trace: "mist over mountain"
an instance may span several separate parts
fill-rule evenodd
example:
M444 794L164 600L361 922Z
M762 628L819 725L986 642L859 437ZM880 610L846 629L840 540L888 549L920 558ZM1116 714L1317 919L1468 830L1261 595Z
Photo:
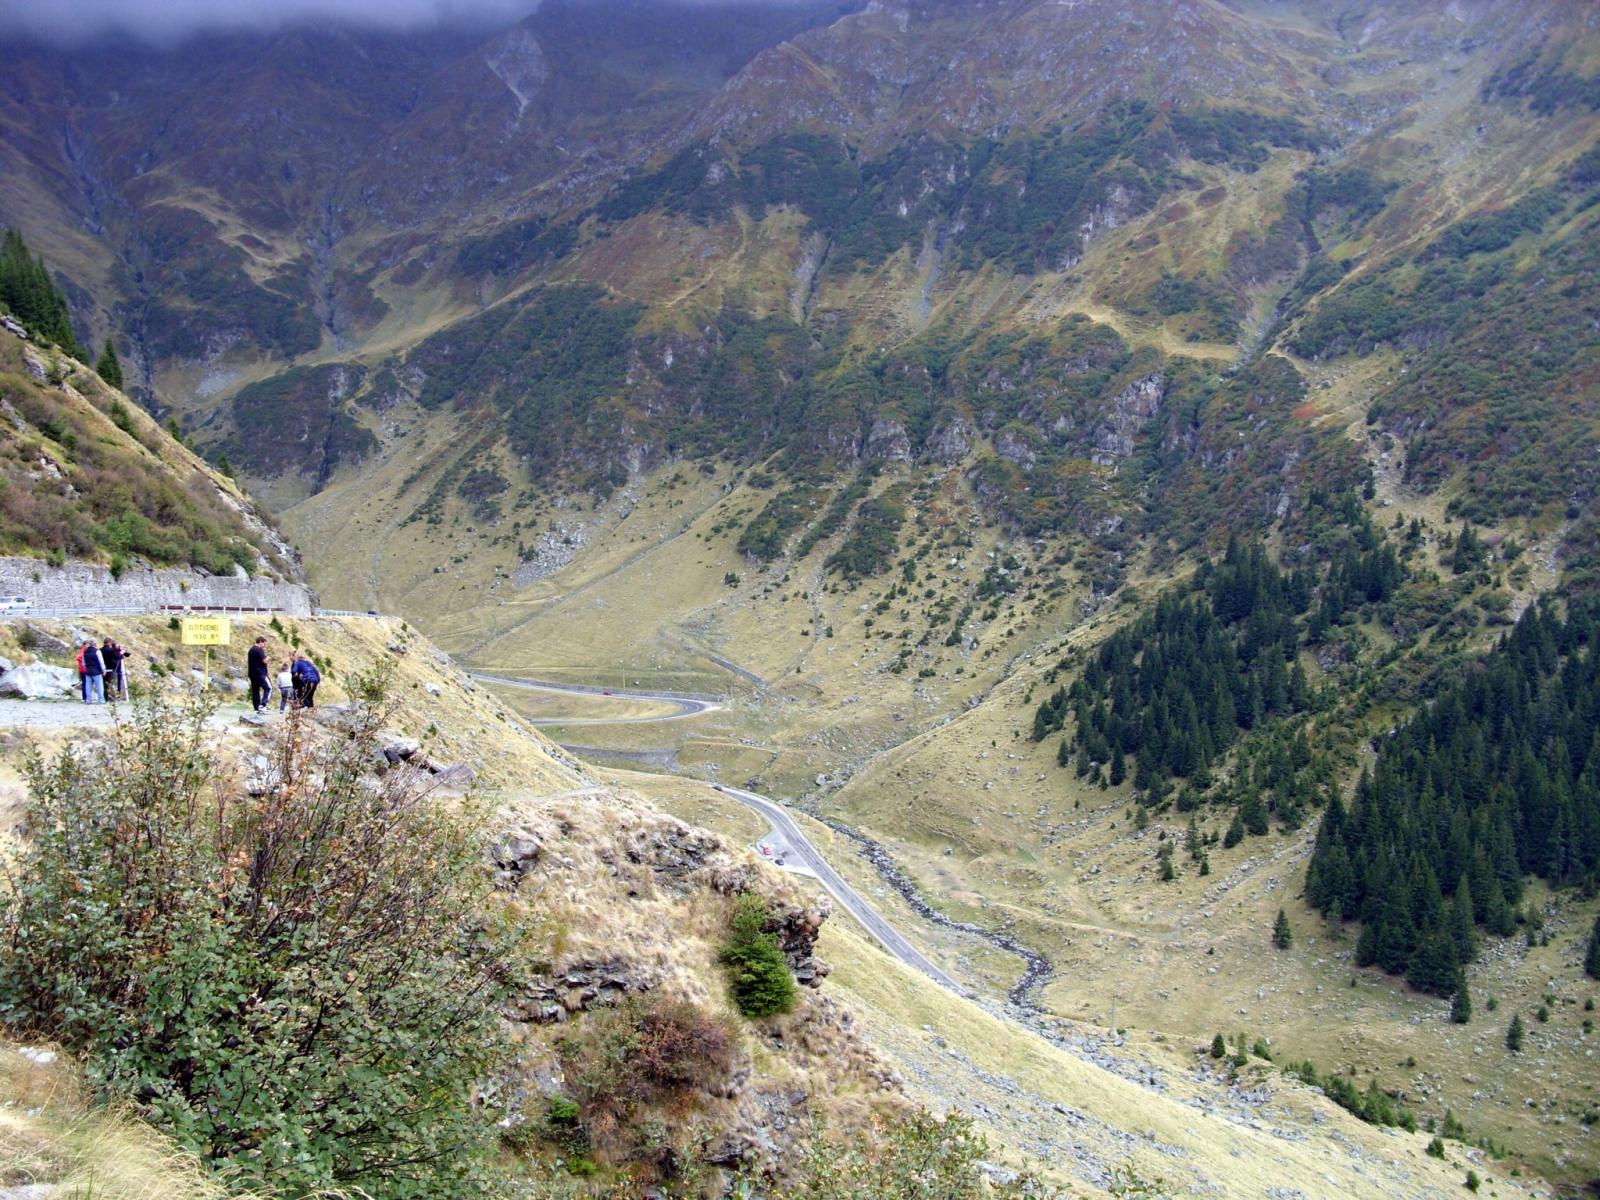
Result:
M16 0L0 12L0 36L27 37L58 45L72 46L108 37L169 47L197 35L236 32L264 33L302 25L340 26L406 32L451 28L488 32L514 23L540 8L541 0L292 0L273 4L250 0L207 3L192 0L83 0L65 18L59 5L37 0ZM719 2L714 0L646 0L657 5L682 7ZM805 0L751 0L774 7L795 6Z

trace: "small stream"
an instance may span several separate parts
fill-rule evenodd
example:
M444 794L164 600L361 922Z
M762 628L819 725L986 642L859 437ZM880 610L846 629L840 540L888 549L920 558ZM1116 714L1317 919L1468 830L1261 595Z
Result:
M1047 958L1008 934L997 932L971 922L956 920L930 905L885 849L864 834L832 818L818 818L827 826L856 844L860 853L874 868L882 879L922 918L933 924L975 936L1023 959L1026 965L1023 975L1007 994L1008 1004L1035 1016L1044 1013L1037 994L1054 974L1054 967Z

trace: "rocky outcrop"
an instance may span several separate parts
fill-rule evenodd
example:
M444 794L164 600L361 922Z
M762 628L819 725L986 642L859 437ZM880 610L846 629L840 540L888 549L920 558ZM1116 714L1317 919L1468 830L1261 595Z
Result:
M1111 466L1132 455L1137 435L1159 410L1165 395L1165 376L1157 370L1128 385L1113 401L1109 410L1094 430L1090 457L1097 465Z
M79 684L77 672L70 668L55 667L40 663L19 666L7 666L0 676L0 695L29 699L54 699L77 693Z
M956 416L936 428L928 439L927 454L933 461L946 465L954 465L963 461L970 452L973 439L977 436L975 428L965 417Z
M622 958L604 960L585 960L564 964L560 970L537 974L503 1008L507 1019L520 1023L549 1024L564 1022L571 1016L601 1005L617 1004L626 996L646 993L658 986L661 976L659 971Z
M995 440L995 449L1000 458L1012 463L1025 471L1033 469L1038 459L1037 435L1029 428L1013 425L1001 430Z
M872 424L866 437L865 457L871 460L894 462L909 462L911 458L910 440L905 426L900 421L880 418Z

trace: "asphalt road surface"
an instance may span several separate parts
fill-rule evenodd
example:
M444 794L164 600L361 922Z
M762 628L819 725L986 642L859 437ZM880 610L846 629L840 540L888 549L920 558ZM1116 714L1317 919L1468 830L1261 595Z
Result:
M678 720L720 710L724 707L714 700L684 695L670 695L619 689L606 689L516 678L472 670L468 675L480 682L550 694L653 702L673 707L674 711L664 714L609 718L524 718L531 725L589 726L639 724Z
M766 819L786 843L787 854L794 856L823 886L834 900L852 916L896 958L958 994L967 994L967 990L937 966L869 904L829 863L809 840L800 826L783 806L766 797L740 789L714 783L715 790L738 800Z

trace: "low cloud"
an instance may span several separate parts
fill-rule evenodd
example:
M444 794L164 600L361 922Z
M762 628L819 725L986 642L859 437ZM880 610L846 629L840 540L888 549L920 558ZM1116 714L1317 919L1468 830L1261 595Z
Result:
M234 31L263 31L310 22L332 22L400 31L446 26L488 27L511 24L537 10L542 0L77 0L69 5L59 0L0 0L0 37L23 36L70 44L111 35L166 45L194 34ZM742 0L747 4L780 7L804 4L807 0ZM656 0L664 4L706 4L720 0Z
M403 30L445 25L487 25L512 22L539 8L539 0L79 0L69 5L57 0L5 0L0 5L0 34L38 37L53 42L77 42L106 35L129 36L150 42L170 42L195 33L227 31L262 31L310 21L330 21L375 28Z

